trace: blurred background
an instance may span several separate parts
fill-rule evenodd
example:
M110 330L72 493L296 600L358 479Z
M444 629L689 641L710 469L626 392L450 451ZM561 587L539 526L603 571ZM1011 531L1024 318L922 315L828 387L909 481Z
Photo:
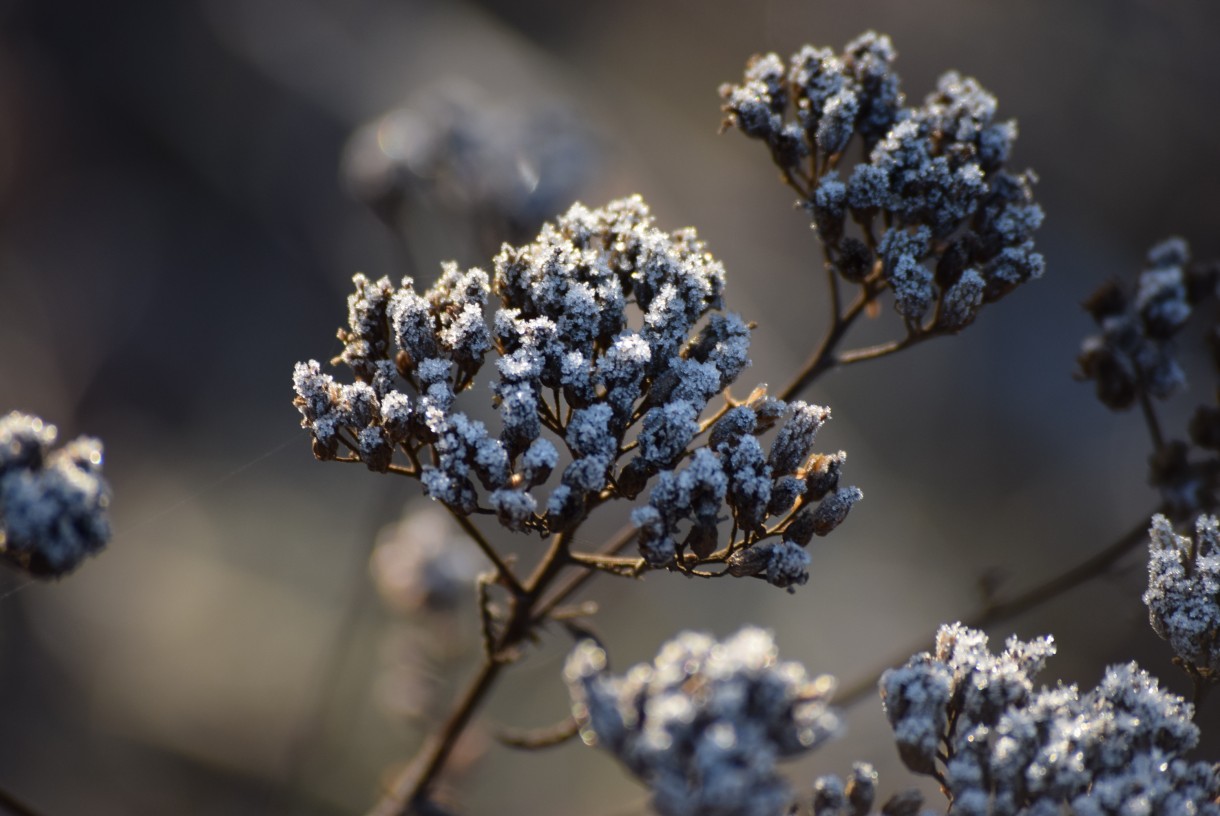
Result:
M640 582L600 580L585 594L603 607L596 623L619 669L646 658L682 627L728 635L747 622L773 628L784 656L850 682L929 643L936 628L977 608L981 578L1014 592L1104 547L1144 517L1158 501L1145 482L1148 435L1138 415L1111 415L1071 376L1080 340L1092 327L1079 302L1109 275L1133 276L1152 242L1181 233L1202 259L1220 256L1216 219L1220 7L1191 0L981 3L972 0L569 2L554 0L128 0L112 3L0 1L0 410L23 409L57 424L64 440L84 432L104 439L115 534L109 550L57 584L0 575L0 785L44 814L361 813L421 738L419 720L442 710L478 654L472 603L448 613L397 610L377 597L368 564L374 538L418 496L414 483L314 461L290 399L293 362L336 355L351 274L434 277L443 259L486 266L500 239L522 240L576 197L592 205L639 191L667 230L693 224L729 270L728 305L759 325L742 385L785 382L818 339L827 316L817 243L761 146L730 132L719 137L719 83L738 79L751 52L844 43L869 27L892 35L907 99L920 100L948 68L977 76L1021 127L1013 166L1035 168L1047 221L1038 236L1048 275L986 310L966 334L823 378L807 398L834 408L820 448L849 452L845 474L867 497L837 534L814 544L811 582L791 597L756 581L693 582L661 573ZM528 755L492 745L490 726L475 731L453 793L473 813L612 815L644 812L645 793L606 756L577 744ZM1043 679L1096 683L1105 664L1134 658L1182 694L1190 687L1145 621L1141 553L1106 578L998 628L992 639L1053 633L1061 647ZM567 713L558 671L568 643L559 632L502 684L485 711L489 722L521 728L548 725ZM909 786L876 701L849 710L847 737L787 767L796 785L871 760L887 793ZM1213 386L1201 379L1165 411L1173 433ZM1220 759L1220 699L1199 714L1212 729L1201 756ZM590 548L617 523L601 519L586 529ZM896 329L888 310L868 332ZM536 541L507 543L532 557Z

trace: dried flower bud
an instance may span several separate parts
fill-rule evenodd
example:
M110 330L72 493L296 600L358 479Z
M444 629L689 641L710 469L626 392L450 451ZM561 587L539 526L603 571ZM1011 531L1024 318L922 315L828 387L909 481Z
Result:
M862 499L863 495L859 488L852 486L837 489L822 500L815 511L812 522L816 534L820 536L826 535L840 525L845 519L854 504Z

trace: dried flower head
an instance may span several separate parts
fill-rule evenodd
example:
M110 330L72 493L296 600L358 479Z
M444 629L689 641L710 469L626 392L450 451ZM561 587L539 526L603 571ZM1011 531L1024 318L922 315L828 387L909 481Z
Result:
M75 569L85 557L101 551L111 535L107 513L111 492L101 474L102 444L94 438L80 437L55 450L56 428L36 416L14 412L0 419L0 554L11 564L37 577L59 577Z
M996 120L997 101L976 80L949 71L919 107L906 106L893 65L896 54L888 36L867 31L837 54L830 49L805 46L786 63L776 54L757 55L748 62L742 82L721 86L725 124L766 143L786 182L798 192L823 242L828 264L846 281L862 285L871 295L887 287L912 334L957 332L973 321L983 304L993 302L1044 271L1043 257L1034 250L1033 235L1044 217L1033 197L1034 173L1013 174L1005 168L1017 133L1016 122ZM864 158L849 168L848 148L858 137Z
M369 469L418 477L426 493L459 514L493 513L507 529L545 534L569 531L603 501L635 497L654 479L648 502L633 515L644 561L655 567L687 568L686 556L723 562L770 538L747 563L732 561L734 575L758 575L783 588L805 582L808 556L802 549L813 533L824 535L841 523L861 491L837 485L844 456L814 454L814 437L830 410L798 401L788 406L759 390L745 404L732 404L711 427L701 416L748 365L749 327L739 316L721 311L726 273L691 229L661 232L639 196L593 210L577 204L526 246L502 248L492 274L445 263L440 280L422 293L408 277L398 286L357 275L349 304L349 326L338 334L345 347L336 360L350 367L356 382L340 385L314 361L298 364L294 372L295 401L319 458L363 462ZM457 409L458 395L472 384L489 353L496 357L491 401L499 411L499 433ZM742 538L720 547L717 529L726 503ZM758 436L781 424L768 452ZM499 302L489 323L484 314L491 299ZM554 471L560 483L542 492Z
M652 790L652 804L663 816L776 816L787 812L793 794L775 768L776 761L809 750L835 734L841 725L827 704L835 684L829 676L810 678L799 663L780 660L769 632L749 627L721 643L703 634L683 633L664 645L652 664L640 664L619 677L609 674L605 652L590 640L580 643L569 658L564 672L584 741L609 751Z
M1055 650L1050 637L1025 643L1011 637L1003 654L991 654L984 633L955 624L940 629L935 652L916 655L905 666L886 672L881 681L882 699L903 760L914 772L936 776L949 796L954 814L1057 814L1065 807L1075 814L1181 813L1220 814L1220 768L1181 758L1198 743L1198 728L1191 722L1194 707L1160 688L1157 681L1133 663L1109 667L1099 687L1082 694L1075 685L1035 690L1032 681Z

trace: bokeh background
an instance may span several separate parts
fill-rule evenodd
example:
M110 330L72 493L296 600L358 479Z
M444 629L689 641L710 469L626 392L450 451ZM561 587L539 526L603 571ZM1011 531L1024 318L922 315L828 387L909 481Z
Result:
M130 0L116 3L0 1L0 408L38 412L69 437L85 432L105 439L116 536L106 553L56 584L0 575L0 785L44 814L360 813L421 738L417 715L435 714L468 672L477 638L471 609L447 617L395 613L375 595L367 564L373 538L418 495L413 483L314 461L289 400L292 363L336 354L351 273L434 276L443 258L487 265L491 248L578 197L593 205L640 191L665 227L695 225L729 271L728 305L759 323L744 383L783 383L819 337L826 315L816 242L760 146L719 128L718 83L736 79L751 52L843 43L869 27L893 35L907 98L920 99L950 67L977 76L1021 127L1014 165L1035 167L1047 220L1038 237L1048 275L987 310L966 334L824 378L809 397L835 409L821 446L849 452L846 474L867 496L838 533L814 544L811 582L791 596L754 581L693 582L662 573L637 583L602 580L583 596L601 603L597 626L619 668L646 658L682 627L728 634L747 622L774 629L784 655L849 682L929 641L937 625L977 608L982 578L1015 591L1109 544L1157 503L1144 478L1149 439L1138 416L1108 414L1072 376L1077 347L1091 325L1078 303L1108 275L1133 276L1148 245L1171 233L1186 236L1202 259L1220 256L1215 195L1220 190L1218 5L1187 0L836 2L686 0L565 3L558 0ZM492 745L489 726L475 734L453 793L474 813L612 815L644 812L645 795L609 758L576 744L533 755ZM1105 664L1135 658L1183 694L1189 687L1145 622L1139 554L1102 580L1000 627L992 636L1054 634L1062 649L1044 677L1094 684ZM558 633L499 688L486 711L489 721L517 727L548 725L567 711L558 671L568 642ZM910 786L873 700L847 711L847 737L788 767L799 787L861 759L877 764L885 792ZM443 126L468 119L482 135L455 143L517 169L508 182L469 166L405 190L395 186L429 159L421 151ZM527 180L528 211L500 220L472 190ZM1165 412L1171 429L1214 387L1203 378ZM1220 699L1199 714L1211 734L1200 754L1220 758ZM347 142L365 123L403 106L400 113ZM589 526L590 547L615 523ZM895 328L887 312L865 334Z

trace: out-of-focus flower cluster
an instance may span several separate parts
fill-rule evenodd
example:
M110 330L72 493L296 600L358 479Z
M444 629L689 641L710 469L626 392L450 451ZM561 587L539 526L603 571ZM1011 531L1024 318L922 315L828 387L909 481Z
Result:
M83 436L53 450L57 428L32 415L14 412L0 419L0 555L11 564L38 577L59 577L75 569L85 557L100 551L111 537L107 510L110 500L110 489L101 474L102 446L99 440Z
M388 112L355 131L344 150L344 176L354 195L386 218L410 217L413 206L423 205L455 214L478 229L480 244L489 240L527 240L545 220L573 200L580 187L594 174L599 159L591 132L576 115L556 105L542 106L495 98L473 86L451 84L433 88L405 106Z
M664 645L652 664L639 664L620 677L609 673L605 651L589 640L581 643L569 658L564 672L583 739L614 754L627 768L651 789L654 809L665 816L777 816L787 812L794 795L775 767L777 760L809 750L839 731L839 719L827 704L835 684L829 676L810 678L799 663L780 660L769 632L748 627L721 643L703 634L683 633Z
M1110 280L1090 296L1085 305L1099 328L1099 334L1085 338L1079 358L1080 376L1095 383L1098 398L1112 409L1128 409L1144 395L1164 399L1185 385L1185 375L1176 358L1174 338L1185 325L1199 302L1214 295L1217 273L1215 267L1191 264L1188 244L1175 236L1157 244L1148 253L1147 266L1138 276L1132 291L1116 280Z
M1204 303L1215 298L1220 272L1218 264L1192 263L1187 243L1182 238L1170 238L1153 247L1147 255L1148 267L1142 271L1131 289L1113 279L1102 286L1084 303L1101 332L1085 339L1078 360L1078 378L1094 382L1098 398L1111 409L1122 410L1140 402L1151 412L1151 399L1165 399L1186 385L1186 376L1177 358L1177 339L1193 313ZM1189 439L1168 439L1159 444L1150 461L1150 483L1160 490L1167 511L1178 521L1215 507L1220 483L1220 405L1204 403L1198 406L1188 428ZM1220 376L1220 327L1214 327L1207 337L1215 372Z
M1033 173L1014 174L1005 169L1017 133L1016 122L996 120L997 100L972 78L947 72L921 106L907 107L893 68L895 52L888 36L866 31L837 55L832 49L804 46L786 63L775 53L751 57L741 83L721 86L727 124L766 144L789 184L800 193L824 245L827 261L843 279L874 291L887 286L910 332L955 332L972 322L983 304L995 301L1044 271L1043 257L1034 250L1033 235L1044 215L1033 199ZM857 137L864 157L847 172L847 150Z
M1200 516L1197 521L1195 539L1177 535L1167 517L1158 514L1152 521L1148 588L1143 596L1153 629L1168 642L1190 673L1213 681L1220 678L1220 526L1214 516Z
M1011 637L1003 654L992 655L985 634L956 624L940 628L935 652L916 655L905 666L885 672L880 684L887 717L893 728L902 760L912 771L935 776L951 798L951 813L964 815L1059 814L1065 806L1080 816L1140 813L1220 814L1220 767L1181 758L1199 741L1191 704L1159 688L1157 681L1133 663L1109 667L1099 686L1082 694L1075 685L1035 691L1032 681L1055 650L1050 637L1026 643Z
M748 366L749 327L739 316L721 311L725 273L691 229L662 233L639 196L591 210L577 204L526 247L503 247L492 275L447 264L438 283L420 294L409 277L398 286L357 275L339 360L351 368L356 382L340 385L314 360L295 366L296 401L319 458L359 460L375 471L397 470L419 477L427 494L460 514L489 513L510 529L546 534L570 530L603 500L635 497L656 477L648 504L634 513L642 556L653 566L680 565L687 549L700 559L717 551L719 513L726 502L742 539L720 552L734 575L759 575L784 588L805 580L808 557L802 549L814 534L826 534L842 521L861 491L838 485L845 454L817 455L812 442L830 410L800 402L786 405L761 391L721 415L701 445L701 414ZM502 423L498 435L454 407L457 394L472 384L489 352L497 357L492 393ZM562 462L554 439L566 449L559 482L544 500L535 494ZM490 325L483 315L492 294L500 301ZM768 453L757 436L779 425Z
M388 606L402 613L409 613L420 609L438 612L447 612L469 602L474 596L476 580L485 563L474 545L445 512L437 506L426 503L409 507L401 519L380 531L370 562L370 570L379 594Z
M812 816L869 816L876 798L878 775L870 763L854 763L852 772L845 781L836 775L822 776L815 781L812 803ZM922 810L923 800L922 794L915 790L908 790L893 795L880 807L881 816L919 816Z

